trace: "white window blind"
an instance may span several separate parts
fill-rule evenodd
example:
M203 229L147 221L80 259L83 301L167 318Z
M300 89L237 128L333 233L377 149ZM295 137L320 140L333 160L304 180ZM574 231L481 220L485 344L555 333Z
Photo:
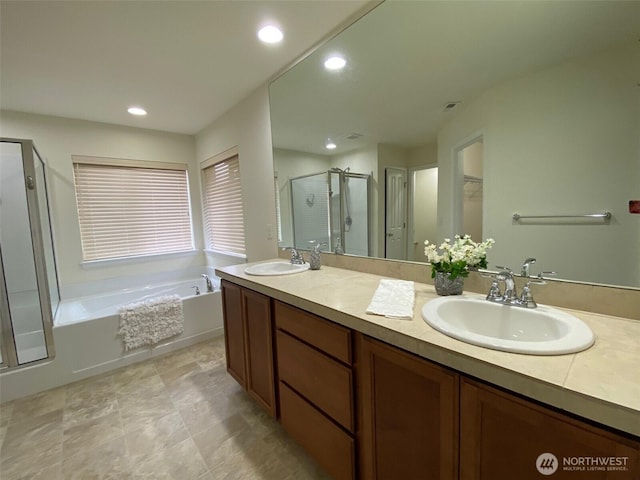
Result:
M84 260L86 261L190 251L194 249L190 211L189 194L186 165L74 156L74 178Z
M207 241L208 247L217 252L241 256L246 256L243 207L243 203L240 179L240 173L239 156L234 156L207 166L203 170L204 194L204 212ZM211 162L205 162L206 165Z

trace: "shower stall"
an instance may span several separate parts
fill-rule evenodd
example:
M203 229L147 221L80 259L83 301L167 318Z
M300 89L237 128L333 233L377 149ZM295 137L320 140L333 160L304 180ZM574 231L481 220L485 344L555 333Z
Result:
M293 244L295 248L309 249L310 242L316 241L325 244L322 250L366 256L370 254L369 230L370 216L370 174L351 173L348 169L333 168L328 171L298 177L290 179Z
M49 359L55 355L52 330L54 316L60 300L48 201L45 163L30 140L10 139L2 138L0 145L0 271L1 275L0 294L0 369L6 369Z

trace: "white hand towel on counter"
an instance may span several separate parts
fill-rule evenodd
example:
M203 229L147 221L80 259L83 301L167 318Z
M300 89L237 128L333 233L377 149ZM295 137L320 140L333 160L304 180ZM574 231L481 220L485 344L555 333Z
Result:
M399 318L412 319L414 312L414 302L415 298L414 287L414 282L410 281L386 279L381 279L370 304L365 313L384 316L390 318Z

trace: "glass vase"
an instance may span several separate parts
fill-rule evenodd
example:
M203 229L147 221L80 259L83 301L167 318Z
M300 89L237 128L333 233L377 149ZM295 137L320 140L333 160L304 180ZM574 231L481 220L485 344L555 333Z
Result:
M436 272L436 275L434 279L434 283L437 294L443 296L454 295L458 295L462 294L463 290L464 278L459 276L453 280L449 278L449 274L445 272Z

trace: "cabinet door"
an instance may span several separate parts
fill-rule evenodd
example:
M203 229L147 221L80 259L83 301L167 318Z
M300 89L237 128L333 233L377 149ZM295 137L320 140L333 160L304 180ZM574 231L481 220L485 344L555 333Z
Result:
M273 345L271 308L271 298L250 290L242 289L242 299L245 327L246 377L246 389L272 416L276 417Z
M244 328L241 287L223 280L221 283L222 288L223 316L225 339L226 364L228 373L246 389L246 375L245 352Z
M423 359L388 345L358 334L356 338L358 379L360 399L359 405L360 439L360 470L362 479L394 480L403 479L453 480L457 478L458 452L457 448L458 428L458 375Z
M583 422L507 393L464 378L461 385L460 424L460 480L539 480L545 476L555 479L575 480L581 478L595 480L626 479L640 479L640 443ZM600 465L587 465L594 462L613 463L616 470Z

